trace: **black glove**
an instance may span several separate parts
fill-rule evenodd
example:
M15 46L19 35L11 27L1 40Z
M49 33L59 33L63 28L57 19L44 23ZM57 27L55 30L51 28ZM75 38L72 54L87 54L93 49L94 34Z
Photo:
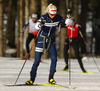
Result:
M79 25L78 27L81 32L82 30L82 29Z
M40 26L43 26L45 24L46 20L41 20L40 22Z
M65 25L65 22L59 22L58 26L61 25L61 28L65 27L66 23Z

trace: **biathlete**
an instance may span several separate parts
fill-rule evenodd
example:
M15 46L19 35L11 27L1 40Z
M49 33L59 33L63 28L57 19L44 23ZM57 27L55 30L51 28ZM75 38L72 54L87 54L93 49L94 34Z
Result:
M29 25L29 32L28 37L26 42L26 46L27 54L29 54L29 45L32 39L35 39L37 35L37 29L35 29L35 26L37 22L38 15L36 14L32 14L32 18L30 19L29 20L24 26L24 31L28 25ZM25 58L29 59L30 57L30 55L28 55L23 58L21 59L27 59ZM22 31L23 34L25 32L23 31ZM35 43L36 43L36 42L35 41Z
M78 62L82 71L85 72L87 72L84 67L80 56L79 53L79 38L78 40L79 32L81 30L78 30L82 28L81 27L77 22L76 24L74 19L70 19L69 22L70 20L70 25L65 25L67 31L67 35L68 35L66 38L64 48L64 58L66 65L63 70L68 70L68 55L69 43L70 41L70 44L73 48L75 52L76 57L78 60Z
M37 38L37 43L35 49L35 60L30 73L30 80L29 80L24 84L31 85L34 83L36 77L37 71L38 65L39 67L40 60L45 48L47 48L47 49L49 52L51 56L51 63L49 75L48 82L51 84L56 84L56 81L54 79L54 74L56 71L57 55L55 46L54 33L56 29L56 27L57 27L59 23L64 22L65 24L65 20L58 14L57 13L57 7L55 5L51 4L50 4L47 9L48 11L49 12L43 15L42 16L38 21L36 25L36 29L40 30L39 34Z

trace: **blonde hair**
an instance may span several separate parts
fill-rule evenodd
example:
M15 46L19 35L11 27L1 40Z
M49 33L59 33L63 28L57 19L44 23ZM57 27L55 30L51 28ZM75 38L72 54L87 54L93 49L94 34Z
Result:
M48 13L48 10L51 9L57 9L57 7L51 3L47 6L47 7L45 11L42 13L44 14Z
M54 5L50 5L49 8L50 9L56 9L58 8Z

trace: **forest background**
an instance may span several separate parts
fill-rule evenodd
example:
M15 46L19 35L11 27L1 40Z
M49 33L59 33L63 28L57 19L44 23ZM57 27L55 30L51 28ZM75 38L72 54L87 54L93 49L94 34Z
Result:
M50 3L52 3L57 6L58 10L58 14L60 14L66 20L67 10L69 7L72 11L72 14L76 22L80 24L81 25L83 29L82 33L93 54L95 55L95 41L93 41L93 32L95 28L95 21L100 18L100 9L99 11L100 0L0 0L0 57L21 57L21 58L26 55L26 46L25 48L26 39L28 35L28 26L26 29L24 35L21 32L23 29L25 23L28 22L29 19L33 13L36 13L40 16L37 18L40 18L43 12ZM58 32L56 32L56 45L57 43L56 49L57 47L58 58L62 58L64 57L63 53L64 49L65 37L67 36L65 27L60 29L61 30L60 34L58 37ZM83 56L89 54L89 53L81 37L80 38L80 54ZM35 44L32 49L30 54L31 58L35 58L34 57ZM46 53L46 51L42 57L43 58L49 58L49 53ZM73 58L75 57L73 49L71 47L71 57ZM33 39L30 46L31 47L34 41ZM57 41L58 40L59 38L59 41ZM19 44L18 42L19 40Z

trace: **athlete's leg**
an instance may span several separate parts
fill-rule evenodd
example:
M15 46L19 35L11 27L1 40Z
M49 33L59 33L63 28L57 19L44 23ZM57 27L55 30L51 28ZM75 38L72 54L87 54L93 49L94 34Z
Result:
M51 43L51 45L49 49L50 54L51 58L51 63L49 76L49 83L51 78L52 80L54 75L54 74L56 71L57 59L57 54L55 46L55 44ZM54 79L53 82L55 82Z
M86 71L83 65L79 52L79 45L78 41L74 42L73 41L72 45L74 49L76 57L78 60L78 62L82 71L85 72L86 72Z
M42 53L43 52L35 52L35 60L30 73L31 78L34 82L37 72L37 69L39 65L41 59Z

